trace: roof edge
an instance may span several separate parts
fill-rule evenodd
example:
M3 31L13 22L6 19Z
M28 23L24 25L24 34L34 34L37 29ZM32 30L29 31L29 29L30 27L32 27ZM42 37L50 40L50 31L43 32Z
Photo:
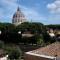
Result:
M25 52L25 54L27 54L37 56L46 58L51 59L55 59L56 57L49 56L45 55L35 54L36 53L31 53L31 51L29 52Z

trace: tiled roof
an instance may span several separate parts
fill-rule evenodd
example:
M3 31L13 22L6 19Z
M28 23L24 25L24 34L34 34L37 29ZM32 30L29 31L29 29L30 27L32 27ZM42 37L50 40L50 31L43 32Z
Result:
M56 42L52 44L45 47L40 48L32 51L30 52L33 53L43 55L55 57L57 54L57 57L60 57L60 43L58 42Z

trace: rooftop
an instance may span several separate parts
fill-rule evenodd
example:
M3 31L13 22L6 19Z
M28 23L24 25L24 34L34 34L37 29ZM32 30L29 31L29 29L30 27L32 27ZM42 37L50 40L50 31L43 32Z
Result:
M60 42L57 42L53 43L45 47L40 48L26 53L27 54L35 55L38 56L48 58L55 58L57 56L59 59L60 57Z
M32 51L32 53L39 54L41 54L49 56L55 56L56 55L60 57L60 43L58 42L56 42L52 44L45 47L40 48L36 50Z

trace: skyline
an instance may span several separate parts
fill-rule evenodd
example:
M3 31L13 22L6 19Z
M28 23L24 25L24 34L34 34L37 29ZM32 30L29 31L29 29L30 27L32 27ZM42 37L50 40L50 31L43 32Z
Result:
M19 4L17 1L18 0L1 0L0 3L0 22L10 22L11 24L13 15L16 11L18 6L18 4L20 8L22 12L23 12L27 19L27 21L30 21L30 23L32 19L32 22L40 22L44 24L60 24L60 0L28 0L30 1L26 0L19 0Z

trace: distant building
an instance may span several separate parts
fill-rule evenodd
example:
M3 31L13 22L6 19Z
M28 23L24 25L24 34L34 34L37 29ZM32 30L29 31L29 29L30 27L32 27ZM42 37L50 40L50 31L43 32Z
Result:
M26 22L26 19L24 15L19 8L18 6L17 10L13 16L12 21L13 24L18 25L24 22Z
M51 29L48 31L46 32L48 33L50 37L55 37L55 34L53 29Z
M23 32L22 37L33 37L35 35L33 34L29 31L25 31L27 32Z
M58 29L56 29L52 30L54 29L51 29L47 30L47 32L51 38L55 38L55 40L58 39L56 40L60 40L60 30Z
M25 60L60 60L60 42L56 42L52 44L45 47L44 47L31 51L25 53Z

